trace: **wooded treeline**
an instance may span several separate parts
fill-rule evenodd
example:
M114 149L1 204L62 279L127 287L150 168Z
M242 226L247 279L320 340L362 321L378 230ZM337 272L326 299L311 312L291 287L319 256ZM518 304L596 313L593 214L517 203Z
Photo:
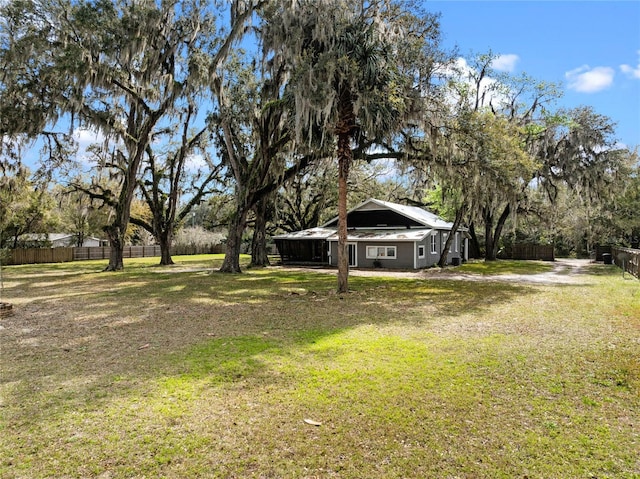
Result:
M467 225L475 251L491 261L506 242L530 241L555 245L558 254L587 254L595 244L609 242L636 247L640 233L640 185L637 152L618 145L613 121L582 105L566 111L554 107L562 92L558 86L495 70L497 56L490 52L465 58L440 46L439 15L409 1L348 2L343 0L129 1L4 1L0 31L0 169L0 240L3 246L16 246L24 234L48 231L56 224L78 235L105 234L112 245L108 270L122 269L122 248L145 231L162 249L161 264L171 264L170 247L178 230L197 226L226 232L226 257L221 271L240 272L239 253L249 243L253 265L267 265L266 242L271 233L312 227L335 215L339 216L339 291L347 291L346 208L368 197L424 205L454 222L454 228ZM27 170L23 155L38 147L39 163ZM92 145L79 151L78 134L93 136Z

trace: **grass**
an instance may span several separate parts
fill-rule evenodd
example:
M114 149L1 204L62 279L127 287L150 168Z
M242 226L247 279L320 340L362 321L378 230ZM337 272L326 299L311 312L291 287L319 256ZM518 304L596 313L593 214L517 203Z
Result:
M487 275L514 274L537 274L553 271L553 263L541 261L530 261L498 260L494 261L472 260L465 263L458 268L459 272Z
M154 267L154 259L129 260L123 273L100 273L102 262L10 267L5 269L5 297L14 304L15 314L0 321L2 379L0 385L0 478L282 477L457 478L640 477L640 282L623 278L614 267L589 266L576 283L553 285L435 279L350 277L351 293L335 295L335 275L274 268L249 270L240 276L216 273L221 257L179 257L176 267ZM499 261L502 272L545 272L546 264Z

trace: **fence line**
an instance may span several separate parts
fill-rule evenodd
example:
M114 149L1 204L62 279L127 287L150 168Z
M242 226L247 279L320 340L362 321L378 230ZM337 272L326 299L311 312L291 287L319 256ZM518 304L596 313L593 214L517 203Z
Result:
M10 250L5 264L11 265L45 263L56 263L73 261L73 248L61 247L57 248L38 248L22 249L22 248Z
M614 263L625 271L640 279L640 250L628 248L612 247L612 254Z
M88 260L95 260L108 259L110 255L110 247L58 247L54 248L9 249L8 259L4 262L8 265L32 264L41 263L55 263ZM224 245L176 245L171 248L171 255L188 255L225 253ZM160 245L150 246L125 246L123 250L123 258L159 257L161 254Z
M553 261L555 260L554 251L554 245L526 244L514 244L505 248L504 257L509 259L522 260L536 260Z

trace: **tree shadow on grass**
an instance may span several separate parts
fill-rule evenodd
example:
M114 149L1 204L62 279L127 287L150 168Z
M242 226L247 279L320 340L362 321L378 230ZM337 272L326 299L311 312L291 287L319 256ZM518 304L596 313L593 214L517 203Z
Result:
M45 461L54 448L65 464L74 462L70 458L91 452L90 463L97 469L113 451L138 450L142 452L125 460L125 466L135 467L145 454L152 455L175 440L182 447L184 439L170 434L182 428L193 438L194 421L209 421L216 427L232 427L237 408L245 421L253 421L277 435L270 413L291 427L290 415L293 408L298 422L308 399L320 402L336 393L344 406L361 391L355 386L350 389L340 382L370 381L370 408L376 403L376 389L403 381L387 382L385 360L402 364L408 381L430 377L428 373L412 376L413 371L428 371L442 364L440 382L467 387L464 367L470 356L452 356L456 361L447 363L447 348L466 351L468 336L444 335L434 324L487 320L492 309L524 297L533 299L542 292L539 286L479 281L351 277L351 293L337 295L334 274L264 270L238 275L211 274L206 271L166 272L144 269L109 275L53 275L21 279L36 298L22 303L15 315L2 323L3 371L2 377L4 436L0 441L0 451L35 450L36 460ZM475 346L502 340L489 329ZM399 393L397 410L410 413ZM184 452L179 448L167 457L178 460ZM60 475L79 476L78 470L63 470ZM202 403L213 403L201 420ZM295 403L279 407L278 400L284 397ZM318 374L300 387L308 371ZM432 358L428 368L420 368L423 358ZM164 475L160 465L147 475ZM275 400L267 399L266 390L275 391ZM242 431L256 432L249 423ZM297 404L297 394L308 394ZM410 352L416 364L406 362Z
M36 299L20 304L14 316L2 322L3 387L5 420L9 426L21 423L35 424L79 408L99 409L116 398L139 394L162 378L182 378L187 381L205 380L210 384L231 385L248 381L277 384L282 380L261 358L266 354L282 354L331 335L366 325L404 324L410 326L425 326L433 317L444 318L479 312L521 296L536 294L537 288L519 285L443 280L426 280L353 277L351 281L352 292L342 295L335 294L335 276L331 274L278 271L254 271L240 275L210 274L204 271L183 273L159 273L145 270L103 275L73 274L54 268L50 275L21 278L23 291Z

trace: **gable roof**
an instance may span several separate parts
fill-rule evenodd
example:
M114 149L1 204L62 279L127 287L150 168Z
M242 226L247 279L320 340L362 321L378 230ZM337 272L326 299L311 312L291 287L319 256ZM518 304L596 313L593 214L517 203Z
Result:
M370 198L364 202L348 211L347 216L357 213L390 211L404 218L403 226L410 227L423 227L442 230L450 230L453 224L444 220L438 216L424 209L419 207L403 205ZM336 226L338 218L336 217L323 225L324 228ZM378 228L383 225L377 224L368 224L370 225L360 227ZM399 225L388 225L391 226L401 226Z

